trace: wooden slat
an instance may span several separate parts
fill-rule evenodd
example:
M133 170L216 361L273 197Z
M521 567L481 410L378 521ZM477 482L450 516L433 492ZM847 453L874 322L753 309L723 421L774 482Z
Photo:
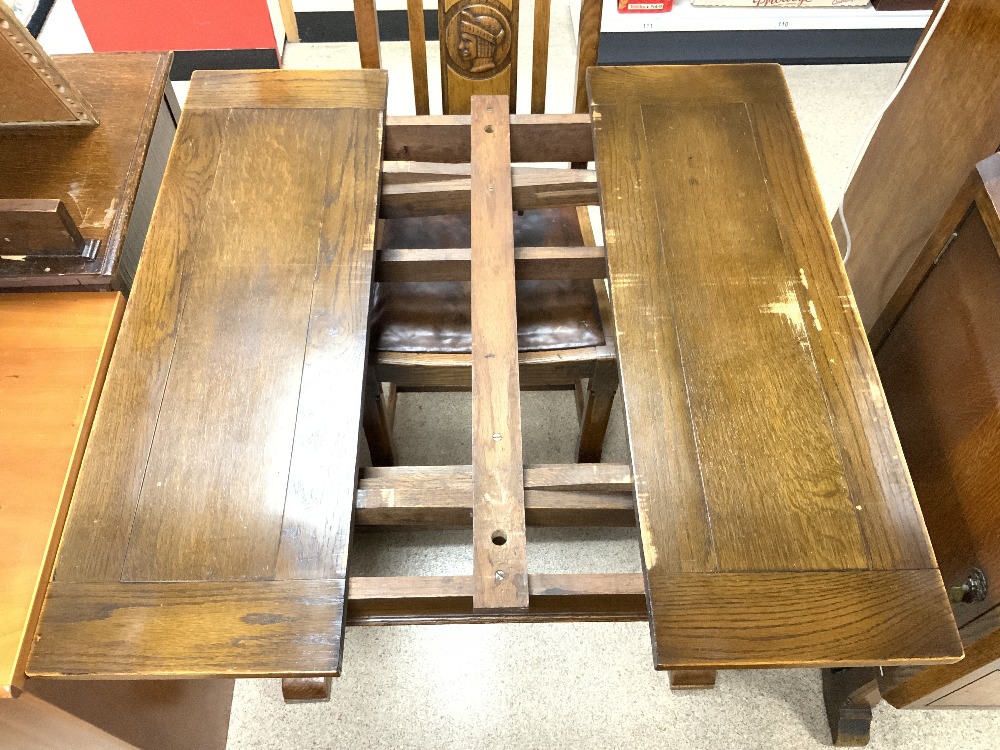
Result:
M528 595L521 440L520 395L515 310L515 293L508 100L501 96L477 96L472 99L471 258L473 521L474 608L478 610L520 609L528 607Z
M472 519L472 466L451 467L388 467L362 470L356 495L357 525L388 526L470 526ZM631 474L627 466L596 464L578 465L530 466L525 468L525 519L529 526L635 526Z
M407 0L407 20L416 115L421 116L429 115L429 91L427 57L427 42L425 35L423 0Z
M293 43L300 43L300 38L292 0L278 0L278 3L287 41Z
M45 645L45 669L109 674L119 668L149 674L334 673L338 667L342 620L335 597L345 578L363 390L381 148L381 108L346 109L340 104L357 98L354 73L344 76L342 97L326 71L317 76L330 94L325 107L186 109L97 418L61 549L58 596L48 598L44 617L94 635L86 666L78 667L74 643L87 635L52 639ZM249 623L273 601L283 602L271 623L299 621L285 611L315 589L324 612L292 637L279 627L254 633L251 649L235 635L240 615L229 608L233 595L245 606ZM172 632L160 648L160 636L138 641L121 658L109 644L125 636L96 616L102 596L105 610L127 601L122 628ZM315 666L307 667L299 636L324 647ZM385 72L369 71L364 89L387 88ZM297 72L288 77L290 101L301 78ZM180 580L186 589L160 588L161 583ZM239 580L268 586L239 588Z
M519 170L513 173L513 209L518 211L565 206L597 205L598 197L595 175L592 171L554 168ZM456 177L449 179L412 183L390 184L382 186L380 212L381 218L392 218L467 213L471 210L471 178Z
M361 66L364 70L382 68L380 50L380 38L377 13L374 0L354 0L354 12Z
M425 117L387 116L384 152L385 160L406 160L428 162L468 163L471 158L469 118L466 114ZM562 115L512 115L510 123L511 141L511 157L513 162L593 162L593 142L590 127L590 117L586 114Z
M646 619L642 574L531 574L527 582L531 596L529 609L490 614L473 607L474 580L472 576L440 577L389 577L383 578L351 577L348 588L348 625L419 624L455 622L480 623L490 622L573 621L641 621Z
M333 129L326 135L331 151L323 200L323 212L315 265L309 269L314 276L294 438L276 572L280 578L332 578L345 576L353 504L343 501L353 492L357 460L357 438L364 393L365 366L368 348L367 331L373 269L378 189L370 171L378 164L382 134L381 113L374 110L339 111ZM330 399L331 386L337 389L337 398Z
M95 411L125 306L120 293L56 293L0 295L0 465L0 602L0 699L10 696L24 686L24 668Z
M372 365L379 382L393 382L403 391L412 386L424 390L432 389L436 386L447 389L469 390L471 383L471 357L467 354L433 354L385 351L375 353ZM595 360L615 360L615 348L607 345L574 349L518 353L519 377L522 389L540 385L553 386L588 377L593 369Z
M295 581L211 582L206 581L129 584L52 582L27 671L30 677L230 677L267 677L339 674L345 584L343 580L301 580Z
M589 80L617 343L658 667L671 669L804 664L854 664L958 658L960 643L865 338L847 287L780 70L777 66L594 68ZM925 608L924 634L915 639L901 621L885 617L896 608Z
M551 8L551 0L535 0L534 16L531 102L531 113L540 114L545 111L548 64L549 36Z
M631 470L627 465L617 464L538 464L524 466L524 487L534 489L610 492L632 492ZM407 466L362 468L360 473L362 486L373 487L389 487L405 478L412 482L423 483L452 482L456 475L472 477L472 466Z
M464 487L448 492L429 493L418 488L406 493L400 489L359 489L356 498L356 526L421 527L469 527L472 522L472 489L470 481L464 481ZM591 526L596 527L635 527L634 499L630 493L548 491L544 490L525 490L525 517L527 526L550 527Z
M600 32L603 8L603 0L583 0L580 15L578 34L577 69L575 91L575 112L583 113L588 111L588 103L586 81L587 69L597 65Z
M376 269L376 280L382 282L405 281L462 281L470 278L471 248L456 248L452 249L401 249L383 250L378 255ZM594 279L606 277L606 258L603 247L524 247L514 249L515 273L516 279Z

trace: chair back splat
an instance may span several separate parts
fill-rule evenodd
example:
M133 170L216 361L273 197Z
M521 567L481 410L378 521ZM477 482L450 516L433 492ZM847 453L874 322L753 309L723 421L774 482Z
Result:
M517 83L518 37L518 0L438 0L438 22L443 114L469 114L472 95L505 95L509 97L511 112L515 110ZM597 64L599 38L603 0L583 0L579 26L574 106L577 113L587 112L587 105L584 74L587 68ZM424 10L422 0L407 0L408 28L416 115L430 115ZM531 112L536 115L545 112L551 0L535 0L531 84ZM378 22L374 0L354 0L354 10L362 68L381 68Z

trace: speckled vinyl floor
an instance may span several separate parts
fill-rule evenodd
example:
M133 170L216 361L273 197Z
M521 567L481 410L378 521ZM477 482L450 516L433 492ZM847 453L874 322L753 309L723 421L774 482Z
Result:
M716 690L671 693L665 673L654 672L646 624L558 624L543 625L394 627L348 629L344 646L343 675L334 682L332 701L322 704L284 705L278 680L237 681L229 739L230 749L331 748L685 748L817 748L829 745L818 670L744 671L720 673ZM829 211L833 212L859 141L898 80L902 65L786 67L797 111ZM396 439L402 463L470 463L470 401L467 394L401 395L397 415ZM1000 712L897 711L883 705L877 708L871 748L993 749L1000 746ZM353 572L364 574L471 574L471 552L465 533L357 534L351 551ZM639 547L631 531L529 531L529 566L535 572L619 572L640 570ZM522 395L525 462L567 462L572 460L576 423L573 402L567 393ZM389 113L413 113L406 44L386 44L383 53L392 80ZM357 64L357 53L346 45L295 45L285 56L289 67L343 67ZM574 59L569 7L556 0L551 59ZM550 110L568 111L572 66L563 66L550 81ZM619 410L611 425L605 461L625 461L628 454ZM522 18L531 19L530 6L522 2ZM530 39L522 39L521 49L530 50Z

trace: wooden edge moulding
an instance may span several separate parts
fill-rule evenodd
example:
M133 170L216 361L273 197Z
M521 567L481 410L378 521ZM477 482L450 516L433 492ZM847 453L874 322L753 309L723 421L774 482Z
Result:
M515 279L607 279L607 262L604 247L514 247L512 216L520 208L591 205L597 203L596 180L588 170L511 166L518 162L591 162L593 155L589 115L510 115L506 96L474 96L470 116L387 117L380 216L385 217L471 212L471 247L450 249L406 248L379 251L374 276L380 282L471 280L473 354L445 354L427 368L440 374L441 390L472 387L473 462L464 466L380 466L360 469L355 499L355 527L362 530L472 528L473 574L469 576L347 576L347 625L585 621L645 621L648 617L643 574L528 574L525 535L526 526L636 527L631 468L613 464L522 465L520 390L533 388L532 364L548 364L561 353L517 351L515 301ZM405 391L415 366L409 353L385 352L371 355L368 396L377 402L381 433L389 444L395 391ZM325 700L330 696L328 676L283 679L283 693L287 701ZM616 367L613 346L591 347L594 358ZM707 676L677 686L706 687L712 682ZM378 383L393 382L393 397L385 399ZM580 379L595 374L581 368Z

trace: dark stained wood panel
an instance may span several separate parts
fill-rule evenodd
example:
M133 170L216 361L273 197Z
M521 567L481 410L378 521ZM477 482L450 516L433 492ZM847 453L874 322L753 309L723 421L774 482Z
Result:
M825 216L779 67L750 65L590 70L589 88L620 368L658 668L686 668L912 662L958 659L961 646L865 338ZM903 605L912 611L926 610L921 638L910 638L893 612Z
M307 107L257 107L251 94L240 107L226 91L216 109L197 79L191 86L202 104L184 112L103 399L65 535L46 614L57 635L39 641L34 654L45 673L79 669L85 674L187 674L336 673L338 667L348 544L353 508L382 143L383 107L340 106L359 99L355 75L321 71L307 84ZM144 628L177 633L124 651L112 645L141 620ZM253 647L219 634L234 633L242 616L263 618ZM81 667L71 644L92 629L93 646ZM365 72L364 91L387 88L385 72ZM314 590L323 609L294 614L296 596L308 608ZM101 621L100 598L122 616ZM281 81L269 76L267 97L280 96ZM211 612L219 614L218 633L196 633L213 622ZM288 76L289 102L303 76ZM324 644L319 655L309 650L310 638ZM203 596L205 614L193 612Z
M948 4L919 59L911 62L908 80L881 119L849 185L842 204L851 239L851 254L846 265L865 326L870 331L976 163L1000 149L1000 4L992 0L965 0ZM840 216L833 216L833 227L842 251L847 252L847 238Z
M1000 525L996 521L1000 506L1000 327L1000 255L978 209L974 207L957 229L957 235L937 260L875 354L887 395L947 587L962 586L974 567L982 569L990 583L985 600L956 606L956 617L961 627L999 604L998 588L992 583L1000 578Z

